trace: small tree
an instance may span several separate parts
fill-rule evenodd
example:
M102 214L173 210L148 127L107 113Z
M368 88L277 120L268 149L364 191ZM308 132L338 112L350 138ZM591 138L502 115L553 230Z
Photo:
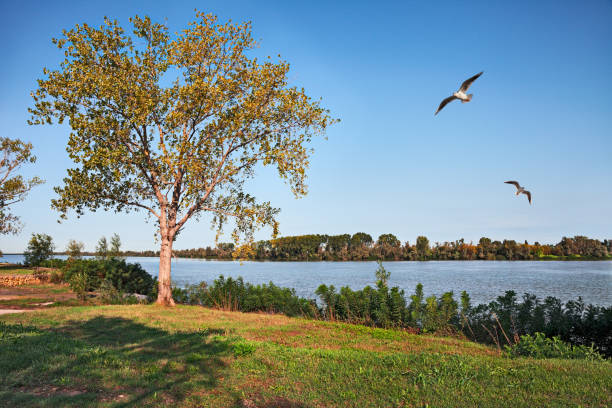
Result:
M110 249L109 253L110 257L114 258L118 258L120 254L121 241L119 235L115 233L111 238L110 243Z
M423 260L428 256L430 252L429 241L427 237L423 236L418 236L416 242L416 248L419 259Z
M82 257L82 253L84 248L84 243L73 239L71 239L68 243L66 250L66 251L68 255L69 259L79 259Z
M23 176L15 174L24 163L34 163L37 159L32 153L32 143L25 143L18 139L13 140L8 138L0 137L0 155L2 156L0 160L0 234L15 234L20 231L22 225L18 216L11 213L9 208L11 205L24 200L30 190L44 181L36 177L29 179L24 179Z
M45 78L38 81L30 124L42 124L69 119L71 130L67 151L78 166L69 170L63 186L55 188L59 196L51 205L64 216L73 208L79 216L87 209L142 210L156 221L160 247L158 304L173 305L171 285L171 257L173 243L188 221L202 214L210 214L212 225L220 232L229 219L234 220L233 240L251 242L256 228L268 225L277 234L277 210L267 202L259 202L244 190L246 180L253 177L258 166L276 166L280 178L286 180L297 197L306 195L306 171L312 151L308 145L313 136L322 134L335 121L321 105L307 96L304 90L288 85L289 63L268 58L261 62L248 54L257 45L251 36L251 24L218 23L216 16L197 13L197 19L181 32L172 36L165 26L137 16L131 19L133 28L129 34L115 21L106 19L100 28L83 24L63 33L63 38L53 41L67 56L57 70L44 70Z
M102 236L99 240L96 247L96 257L99 259L107 259L109 255L108 243L106 237Z
M378 269L376 270L377 286L380 288L386 288L388 285L388 281L390 277L391 273L387 271L385 269L381 260L378 260Z
M27 250L24 253L24 264L31 266L39 266L41 262L49 258L53 255L54 247L52 237L46 234L33 234L28 244Z

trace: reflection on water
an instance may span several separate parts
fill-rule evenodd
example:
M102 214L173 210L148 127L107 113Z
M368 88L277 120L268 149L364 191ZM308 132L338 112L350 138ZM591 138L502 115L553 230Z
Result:
M407 295L412 294L417 283L423 283L425 294L439 294L452 289L457 296L463 289L469 293L474 304L488 302L508 290L515 290L520 296L527 291L540 297L555 296L565 301L582 296L585 302L608 306L612 304L612 261L533 261L431 261L427 262L385 262L384 267L391 272L390 285L404 289ZM248 282L256 284L272 282L279 286L295 288L298 295L315 299L314 291L321 283L338 287L349 285L353 289L360 289L367 285L374 285L377 262L248 262L212 261L193 259L174 259L172 263L172 275L174 283L181 285L197 283L204 281L210 283L220 275L235 277L241 276ZM128 257L126 261L139 263L155 277L158 272L158 258ZM5 255L0 261L17 263L23 260L23 255Z

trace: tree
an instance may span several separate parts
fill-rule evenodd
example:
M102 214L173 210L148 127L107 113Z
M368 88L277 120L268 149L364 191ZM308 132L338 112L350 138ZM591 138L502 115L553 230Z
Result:
M428 237L422 236L418 236L416 242L416 247L417 253L420 259L423 260L428 255L430 250Z
M159 287L157 303L173 306L171 286L171 257L173 243L189 219L208 214L219 233L230 218L235 226L231 236L235 242L252 240L254 231L261 226L271 226L275 238L278 228L276 216L279 211L267 202L259 202L243 188L245 181L254 176L257 165L275 166L281 179L287 181L296 198L307 194L306 172L312 150L307 146L313 137L322 134L336 120L304 91L288 84L289 63L268 58L263 63L246 54L257 45L251 34L251 24L218 23L215 16L197 12L195 21L179 34L171 35L165 26L137 16L130 19L134 29L130 35L115 21L107 20L98 28L83 24L63 33L63 37L53 41L67 56L57 70L44 70L45 78L39 79L29 124L70 121L71 129L67 150L77 167L69 169L63 186L54 188L59 196L51 204L64 217L71 208L80 216L85 210L144 211L156 221L160 246Z
M29 241L27 249L24 253L24 264L31 266L39 266L41 262L49 258L53 255L54 247L52 237L46 234L32 234L30 241Z
M378 260L378 268L375 273L377 280L377 286L380 288L386 288L388 285L388 281L390 277L390 272L386 271L381 260Z
M394 235L389 233L390 234L383 234L379 236L377 243L382 246L383 245L388 245L392 247L398 247L402 244L401 243L398 238Z
M99 240L96 247L96 257L100 259L107 259L109 255L108 243L106 237L102 236Z
M110 243L111 247L110 248L110 257L114 257L115 258L119 257L120 253L121 241L119 235L115 233L111 238Z
M24 163L35 163L36 158L32 153L32 143L25 143L18 139L11 139L0 136L0 153L3 156L0 160L0 234L15 234L20 231L22 225L18 216L13 214L8 210L11 205L24 200L30 190L38 185L45 182L37 177L26 179L21 175L15 174Z
M372 236L368 234L363 232L357 232L351 237L351 241L350 242L352 247L359 247L363 245L368 246L370 246L373 242Z
M71 239L68 243L66 250L66 251L68 255L69 259L80 259L82 256L82 252L84 248L84 243L82 242Z

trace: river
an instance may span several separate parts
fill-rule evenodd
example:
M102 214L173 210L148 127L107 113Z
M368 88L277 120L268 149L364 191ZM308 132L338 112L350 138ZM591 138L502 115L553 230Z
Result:
M553 296L565 301L582 296L585 302L607 306L612 305L612 261L429 261L425 262L385 262L384 266L391 274L389 282L390 286L398 286L406 291L406 295L412 294L417 283L423 283L425 295L454 291L457 299L460 292L465 289L470 295L473 304L489 302L508 290L514 290L520 296L527 291L540 297ZM337 288L347 285L353 289L360 289L367 285L375 285L376 262L242 262L190 259L179 258L172 261L172 277L175 284L182 286L203 281L210 283L220 275L235 277L242 276L246 282L257 284L272 282L279 286L295 288L297 295L315 299L315 290L321 284L333 285ZM127 257L127 262L138 263L153 276L157 276L159 262L158 258L142 257ZM23 256L6 254L0 261L18 263L23 261Z

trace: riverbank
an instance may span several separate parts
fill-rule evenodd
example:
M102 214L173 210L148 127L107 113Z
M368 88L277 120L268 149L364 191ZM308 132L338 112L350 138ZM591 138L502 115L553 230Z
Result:
M455 338L415 335L406 332L292 318L276 315L229 312L187 306L165 309L154 306L63 307L17 315L0 316L0 401L3 406L121 406L295 407L464 406L494 407L511 403L515 407L552 406L607 406L611 404L612 366L609 362L523 358L511 359L500 355L496 349Z
M10 407L47 407L63 406L86 407L124 406L289 407L468 406L492 407L510 403L514 406L608 406L612 401L607 392L612 386L612 362L604 361L517 358L511 359L497 348L468 341L460 335L449 336L416 334L409 330L384 329L334 322L295 318L272 314L230 312L195 306L159 307L154 305L102 306L93 294L86 300L78 300L67 285L47 283L0 288L0 309L13 313L0 315L0 405ZM13 270L6 268L0 272L11 274Z

